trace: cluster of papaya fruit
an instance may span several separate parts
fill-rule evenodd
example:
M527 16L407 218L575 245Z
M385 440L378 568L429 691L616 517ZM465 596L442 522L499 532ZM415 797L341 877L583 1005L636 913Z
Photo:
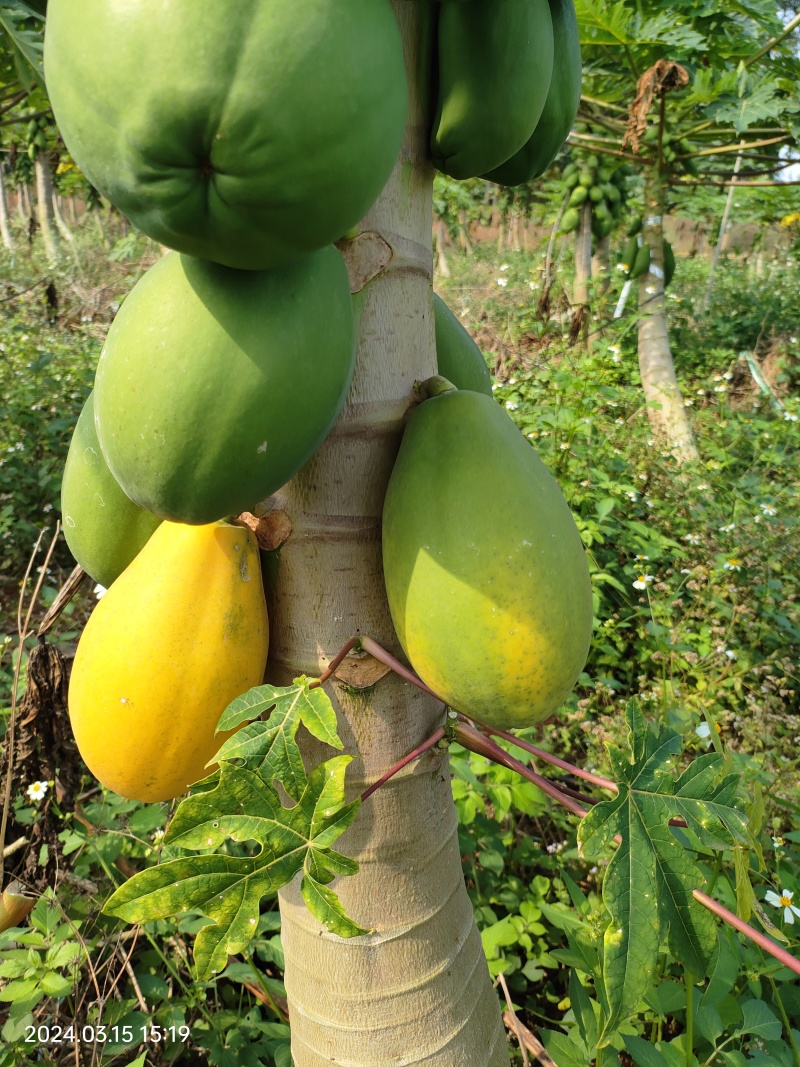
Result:
M615 168L601 164L597 155L591 154L579 162L569 162L562 171L562 178L565 189L570 195L561 222L561 232L566 233L574 231L580 223L582 206L588 201L591 205L591 223L594 236L601 238L609 235L621 214L626 198L626 180L630 172L626 164Z
M694 149L690 141L680 136L667 119L663 127L656 123L648 125L642 136L642 143L651 154L657 151L660 135L661 145L661 153L666 170L676 169L681 170L694 177L699 176L699 169L694 154Z
M440 0L438 10L434 59L434 113L430 140L432 161L439 170L457 179L483 177L499 184L513 186L533 180L549 167L568 136L578 108L581 86L581 57L576 15L572 0Z
M213 730L228 702L264 678L268 625L257 547L250 531L230 521L291 479L325 439L345 401L354 368L355 328L347 269L332 243L358 222L377 197L397 158L406 124L407 86L401 36L388 0L262 0L258 3L142 0L50 0L45 39L45 73L50 100L67 148L88 179L141 229L172 249L135 285L112 324L98 364L94 387L76 427L61 488L65 537L78 562L107 588L78 642L68 701L74 734L86 764L104 784L136 800L168 800L199 778L222 739Z
M83 567L107 588L81 636L70 681L69 714L83 759L102 783L128 797L149 802L173 798L204 776L223 737L213 733L224 706L264 677L269 627L255 539L235 518L292 478L328 435L349 389L356 354L353 309L345 263L330 242L355 224L380 191L400 150L407 104L402 44L387 0L217 1L212 10L191 0L127 0L50 0L45 47L46 79L56 117L71 155L94 184L145 231L172 248L133 288L111 326L98 363L95 385L76 426L63 478L62 511L67 543ZM396 631L414 668L451 706L494 725L527 726L555 710L585 662L593 611L588 570L578 532L556 482L494 399L484 357L456 317L437 296L433 300L439 372L410 419L387 494L383 528L385 583ZM439 19L469 22L481 5L444 2ZM536 3L501 0L517 17ZM541 16L553 43L553 17L545 0Z
M52 125L45 114L44 116L30 118L25 129L25 152L30 160L34 161L39 153L47 150L47 137Z
M643 219L639 218L632 223L628 230L628 241L622 254L621 263L628 278L635 279L641 277L650 270L652 254L650 244L642 238ZM662 248L663 272L663 288L667 289L673 278L676 264L673 248L668 240L663 239Z

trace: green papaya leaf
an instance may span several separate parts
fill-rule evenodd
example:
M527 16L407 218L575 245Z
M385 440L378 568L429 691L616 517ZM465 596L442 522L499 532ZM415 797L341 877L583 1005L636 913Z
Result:
M322 687L310 688L311 679L299 677L288 687L259 686L236 698L223 713L217 727L218 731L232 730L246 722L251 722L225 742L214 760L242 760L249 769L258 771L265 781L279 780L293 800L298 800L306 786L306 772L296 740L297 730L301 724L317 739L340 751L343 747L337 731L336 716L330 701ZM271 709L268 721L251 721Z
M638 704L633 700L625 711L629 732L628 751L608 745L609 756L620 790L615 797L596 805L583 819L577 834L582 855L594 855L619 840L603 882L603 898L612 918L604 934L603 971L608 998L608 1014L597 1045L604 1046L623 1020L634 1012L653 980L661 941L666 939L672 954L694 974L705 974L716 943L716 923L694 899L692 890L705 884L703 874L667 826L670 818L683 817L690 832L711 849L729 849L749 842L747 821L735 776L722 774L724 761L716 752L701 756L680 774L674 774L681 748L681 737L669 728L646 726Z
M252 858L214 854L181 857L140 872L118 889L107 902L103 911L131 922L145 922L195 909L212 920L197 935L194 953L198 977L203 980L225 968L227 957L243 950L257 931L260 899L280 889L305 868L313 885L314 914L339 936L352 936L365 932L345 916L332 890L322 888L322 880L354 873L358 865L329 848L354 819L360 807L360 800L345 804L344 775L352 757L341 755L318 765L310 775L296 806L285 809L273 787L251 770L222 762L219 781L214 789L190 796L180 804L164 840L191 851L217 847L226 840L258 842L262 850Z

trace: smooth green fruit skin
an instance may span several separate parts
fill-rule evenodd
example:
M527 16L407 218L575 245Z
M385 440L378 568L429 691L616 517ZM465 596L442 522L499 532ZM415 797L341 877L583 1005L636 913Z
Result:
M433 299L438 373L447 379L460 390L470 390L492 396L491 377L482 352L458 318L438 295L434 294Z
M586 556L574 520L555 480L504 410L490 398L473 392L453 392L422 402L410 417L388 488L383 511L383 565L388 600L397 636L414 670L449 706L491 726L518 730L545 719L565 701L586 660L592 627L592 593Z
M553 72L545 103L539 121L529 139L515 155L499 167L483 176L487 179L501 185L514 186L536 179L548 169L568 137L577 113L581 91L582 67L577 21L573 0L550 0L549 4L553 28L554 46Z
M407 113L407 83L399 29L386 0L215 0L212 4L189 0L50 0L45 38L45 70L48 91L60 131L76 163L93 185L149 236L177 250L239 268L266 269L332 243L362 218L387 181L401 146Z
M574 231L578 227L580 220L580 216L578 210L574 208L570 208L564 212L561 224L561 232L566 233Z
M163 258L140 280L125 301L111 327L98 364L95 389L95 412L98 437L111 471L132 501L166 519L191 524L204 524L248 510L288 481L313 454L333 425L348 392L354 366L355 338L348 275L340 253L331 246L272 272L242 272L172 252Z
M438 24L438 89L431 138L431 160L439 170L457 179L476 177L506 162L523 146L536 128L545 106L553 70L554 42L552 21L548 0L441 0Z
M76 423L67 456L61 488L62 525L66 542L74 558L95 581L107 588L123 572L145 545L161 521L159 517L137 506L126 496L109 469L102 454L95 430L93 392L87 399Z
M666 289L670 284L674 276L675 268L676 264L674 252L670 242L664 239L663 244L664 276L664 288Z
M648 244L644 243L639 247L628 277L637 278L645 274L649 270L651 257L651 251Z

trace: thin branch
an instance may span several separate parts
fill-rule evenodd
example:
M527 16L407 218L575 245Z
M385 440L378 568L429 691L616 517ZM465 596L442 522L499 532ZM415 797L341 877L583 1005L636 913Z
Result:
M800 25L800 14L798 14L788 23L780 33L767 42L765 46L752 56L743 60L743 65L746 67L755 62L780 43Z
M746 150L783 142L790 139L788 133L783 135L749 142L741 142L735 146L730 144L722 146L699 150L692 154L696 157L704 157L722 154L740 153L743 149Z

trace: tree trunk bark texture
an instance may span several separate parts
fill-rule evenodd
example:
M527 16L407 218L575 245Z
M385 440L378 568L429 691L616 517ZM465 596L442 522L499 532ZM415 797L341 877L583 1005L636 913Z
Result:
M55 227L53 209L53 184L49 164L46 158L41 153L36 156L35 165L37 196L37 219L42 235L48 261L53 262L57 259L59 247L58 235Z
M280 893L286 983L295 1067L413 1065L432 1067L508 1067L509 1055L499 1009L463 879L446 754L433 749L372 795L336 847L360 863L359 873L334 884L348 915L373 932L347 941L329 933L309 913L294 882ZM405 43L411 98L406 140L392 177L346 253L352 277L376 258L385 264L361 295L361 317L356 373L346 407L328 440L303 471L266 505L286 511L294 528L273 566L268 583L272 626L268 680L283 685L302 674L318 676L346 640L357 633L368 634L401 656L386 602L381 559L381 507L416 381L436 372L432 303L432 170L426 161L428 75L432 42L430 4L392 0ZM345 750L356 757L348 770L348 791L354 797L424 739L443 721L443 706L390 674L365 691L338 683L325 686L336 708ZM307 737L304 753L313 764L331 752Z
M0 167L0 236L6 249L12 250L14 246L14 242L9 219L8 202L5 183L2 171L2 167Z
M573 304L575 308L588 307L590 302L590 285L592 274L592 235L591 231L592 215L591 202L587 199L581 207L581 217L579 225L575 233L575 274L573 296Z
M638 358L649 418L654 431L669 447L678 462L683 464L699 460L699 455L676 376L668 335L664 286L663 225L663 196L660 180L652 173L648 177L645 192L645 217L643 225L643 240L650 245L650 268L639 280Z
M610 236L607 235L596 240L596 247L591 263L591 271L598 294L605 294L610 286L610 253L611 249Z

